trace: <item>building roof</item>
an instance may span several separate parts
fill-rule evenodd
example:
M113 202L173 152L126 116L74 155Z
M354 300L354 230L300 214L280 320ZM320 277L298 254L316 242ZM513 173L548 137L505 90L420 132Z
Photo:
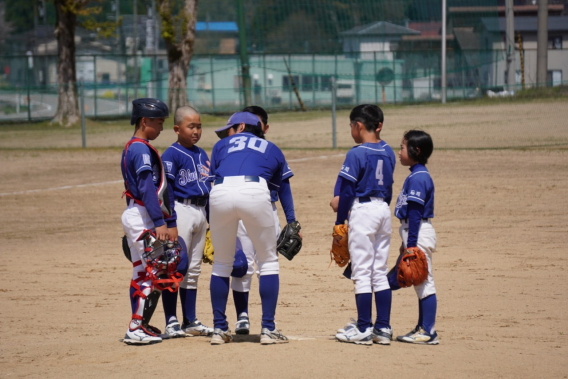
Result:
M199 22L199 20L196 24L196 32L202 31L219 32L238 32L238 25L234 22Z
M342 36L373 36L396 35L402 36L403 35L418 35L421 33L419 31L415 30L402 26L383 21L379 21L356 27L341 33Z
M497 12L504 15L506 9L504 5L499 6L460 6L448 7L448 13L474 13ZM514 5L513 8L515 14L525 13L529 13L536 14L538 11L538 5ZM548 4L548 8L549 14L554 13L561 13L564 9L564 4Z
M538 25L537 17L514 17L514 31L529 32L527 31L536 32L537 30L537 23ZM481 21L486 29L491 32L506 32L506 20L503 16L497 19L495 18L482 18ZM568 16L550 16L548 19L548 32L568 31Z
M408 28L419 31L421 36L441 36L441 22L409 22Z

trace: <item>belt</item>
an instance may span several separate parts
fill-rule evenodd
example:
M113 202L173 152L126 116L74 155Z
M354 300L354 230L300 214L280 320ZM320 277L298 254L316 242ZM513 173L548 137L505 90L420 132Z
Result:
M188 199L180 198L176 198L175 200L186 205L188 205L192 204L198 206L204 206L207 204L208 198L206 197L197 197L193 198L186 198Z
M371 202L373 198L374 197L364 196L358 198L359 203L364 203ZM381 198L377 198L375 199L384 200Z
M260 182L260 178L259 176L255 176L247 175L248 176L244 176L244 181L247 182ZM216 178L214 182L215 185L221 184L224 182L224 178Z
M402 219L400 220L402 224L404 221L404 223L408 223L409 219L408 221L408 218L404 219ZM420 220L425 221L429 221L429 218L423 218Z

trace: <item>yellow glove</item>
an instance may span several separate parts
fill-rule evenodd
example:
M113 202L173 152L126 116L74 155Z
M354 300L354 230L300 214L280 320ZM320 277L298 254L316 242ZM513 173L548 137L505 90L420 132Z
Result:
M211 230L207 229L205 240L205 244L203 254L203 262L206 263L213 264L214 260L214 248L212 244L210 235L210 231Z

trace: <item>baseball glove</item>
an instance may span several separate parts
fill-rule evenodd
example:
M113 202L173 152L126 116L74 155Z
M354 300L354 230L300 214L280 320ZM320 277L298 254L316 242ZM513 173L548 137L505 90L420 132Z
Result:
M332 247L330 252L332 260L335 260L336 264L340 267L344 267L349 263L350 257L348 246L348 226L344 224L339 225L334 226Z
M210 231L211 230L207 229L205 243L202 261L205 263L213 264L214 260L214 248L212 244L210 235Z
M398 264L397 281L401 287L409 287L413 285L418 285L425 281L428 275L428 264L424 252L417 247L407 248L403 254L402 258Z
M130 247L129 247L126 235L125 234L122 238L122 249L125 256L131 263L132 261Z
M277 243L277 251L282 255L289 260L293 260L294 256L298 254L301 249L302 245L302 239L299 233L301 229L300 223L297 220L286 225L282 230L278 238Z

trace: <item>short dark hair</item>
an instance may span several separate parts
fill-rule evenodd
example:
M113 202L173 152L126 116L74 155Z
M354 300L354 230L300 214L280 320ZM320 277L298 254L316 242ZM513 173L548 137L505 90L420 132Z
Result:
M427 133L421 130L410 130L405 133L403 138L407 141L407 150L410 157L415 161L424 165L428 163L428 159L431 155L433 151L433 142L431 136Z
M259 106L251 105L253 106L248 106L243 109L242 111L251 113L261 118L263 124L266 125L268 122L268 115L266 111L266 110Z
M360 122L364 124L367 131L371 132L375 132L379 125L379 123L383 123L384 117L382 110L378 106L370 104L363 104L355 107L351 112L349 117L351 122Z
M248 132L260 138L265 139L265 136L260 125L256 126L247 124L245 124L245 129L244 127L243 132ZM232 127L236 132L240 124L236 124L232 126Z

